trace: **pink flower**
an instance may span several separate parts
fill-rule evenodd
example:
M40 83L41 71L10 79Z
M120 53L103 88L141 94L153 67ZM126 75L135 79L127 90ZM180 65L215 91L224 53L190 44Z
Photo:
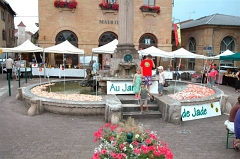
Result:
M149 138L156 139L157 138L155 134L151 133L149 136L151 137Z
M117 127L116 123L115 125L111 125L110 128L111 130L115 130Z
M120 150L124 150L123 149L125 146L125 144L120 144L119 146Z
M101 126L100 129L98 131L94 133L94 138L95 136L94 141L95 142L103 136L102 134L102 130L103 130Z
M146 139L145 141L147 145L151 144L152 143L152 139Z
M106 128L106 127L110 127L111 123L107 123L103 126Z
M141 150L136 148L134 148L134 153L136 154L140 154L141 152Z
M114 140L114 137L110 137L109 140L112 141Z
M168 148L168 150L166 154L165 155L167 159L172 159L173 157L172 151Z
M101 154L106 154L107 152L106 148L105 150L104 148L102 151L101 149Z
M92 158L90 159L100 159L100 158L97 152L96 152Z
M112 151L110 155L114 158L117 158L117 154L113 152Z
M133 141L132 144L136 146L138 146L139 143L137 141Z
M155 152L154 150L153 154L156 156L160 156L161 154L161 152L160 152L156 150Z

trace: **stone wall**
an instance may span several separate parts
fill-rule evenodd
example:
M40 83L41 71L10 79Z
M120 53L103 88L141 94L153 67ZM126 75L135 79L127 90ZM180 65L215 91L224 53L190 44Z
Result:
M78 38L78 47L85 50L86 55L91 55L92 51L92 48L98 47L99 43L99 38L103 33L108 31L113 32L119 35L117 21L118 23L118 12L109 12L105 13L99 6L100 0L84 1L78 1L77 8L73 11L70 10L66 11L59 11L59 9L54 7L53 1L45 0L39 0L39 44L43 47L47 47L55 45L55 39L58 33L64 30L70 30L76 34ZM171 51L172 47L171 42L172 18L172 1L160 0L156 1L156 5L160 6L161 10L160 14L155 16L149 15L144 15L139 8L142 4L143 0L134 0L134 24L133 39L135 47L138 49L139 38L140 39L142 35L147 33L152 34L157 37L157 44L160 49L167 51Z

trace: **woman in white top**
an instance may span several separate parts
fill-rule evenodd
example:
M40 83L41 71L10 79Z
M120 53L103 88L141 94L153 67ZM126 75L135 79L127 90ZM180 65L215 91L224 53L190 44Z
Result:
M165 81L165 77L163 71L163 67L161 66L159 66L158 69L159 74L158 77L159 82L158 87L159 96L162 96L163 94L163 88Z
M17 58L14 62L14 69L13 73L14 71L16 81L18 81L18 71L20 68L20 61L18 61Z

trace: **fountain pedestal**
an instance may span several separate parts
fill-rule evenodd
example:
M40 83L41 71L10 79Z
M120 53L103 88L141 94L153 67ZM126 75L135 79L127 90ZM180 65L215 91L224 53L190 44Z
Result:
M113 59L115 59L111 61L111 75L116 75L117 73L119 77L125 77L129 78L132 75L136 73L136 68L139 66L140 62L139 55L137 51L132 44L120 44L122 45L117 45L117 49L115 51L113 55Z

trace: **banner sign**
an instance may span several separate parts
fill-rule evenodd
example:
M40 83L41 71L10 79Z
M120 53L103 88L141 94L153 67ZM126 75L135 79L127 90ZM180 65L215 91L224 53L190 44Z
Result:
M182 105L181 110L182 121L185 121L198 119L210 117L217 116L221 115L220 102L218 101L216 102L209 103L198 105L187 106L183 106Z
M134 94L133 91L134 86L132 85L132 81L107 81L107 94ZM150 93L158 94L158 81L153 81L151 86L150 89Z
M174 31L176 46L179 46L177 45L181 46L181 37L180 28L180 24L174 24Z

